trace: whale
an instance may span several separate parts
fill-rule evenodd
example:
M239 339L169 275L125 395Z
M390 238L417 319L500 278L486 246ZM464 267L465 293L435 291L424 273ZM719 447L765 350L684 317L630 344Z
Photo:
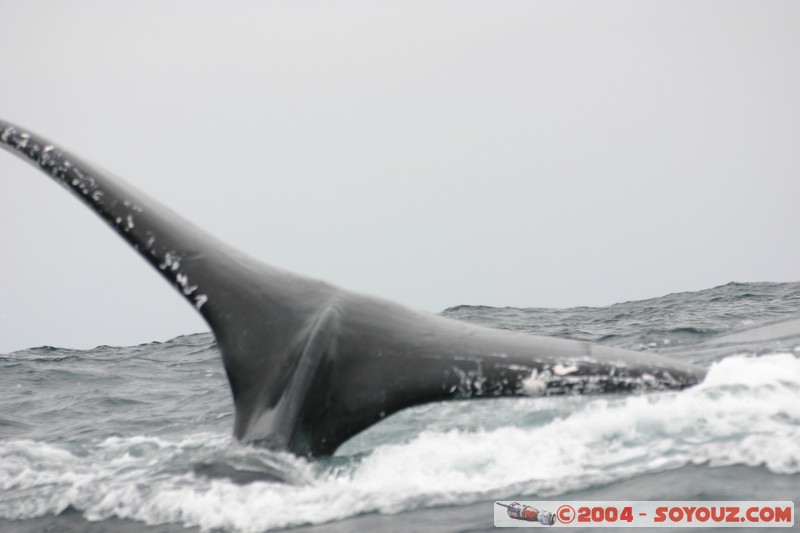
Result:
M322 281L306 278L261 262L224 243L120 179L96 167L28 130L0 119L0 147L32 164L77 196L136 251L204 318L215 337L232 395L235 412L233 432L238 441L309 457L329 456L345 441L398 410L429 402L504 397L532 397L565 394L634 393L683 389L703 380L704 368L662 356L620 349L586 342L487 328L411 309L381 298L351 292Z

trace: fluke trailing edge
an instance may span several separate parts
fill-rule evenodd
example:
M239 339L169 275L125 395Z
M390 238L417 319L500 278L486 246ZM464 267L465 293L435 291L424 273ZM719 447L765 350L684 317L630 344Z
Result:
M322 282L306 279L261 263L225 245L120 180L98 170L29 131L0 120L0 146L35 165L77 195L174 286L206 320L217 339L235 403L235 437L303 455L331 454L345 440L386 416L408 406L440 400L502 396L677 389L696 383L705 375L703 369L658 356L620 350L582 342L486 329L434 315L412 311L390 302L345 291Z

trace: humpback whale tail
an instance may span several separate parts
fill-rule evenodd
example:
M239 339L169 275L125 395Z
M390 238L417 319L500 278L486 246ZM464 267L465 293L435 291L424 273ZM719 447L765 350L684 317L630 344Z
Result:
M665 358L564 339L541 337L484 328L406 309L390 302L350 292L265 265L225 245L119 179L102 172L27 130L0 120L0 146L32 163L79 197L150 263L205 318L217 340L235 404L235 437L304 455L328 454L353 435L386 416L411 405L449 399L502 396L677 389L697 383L704 375L704 369Z

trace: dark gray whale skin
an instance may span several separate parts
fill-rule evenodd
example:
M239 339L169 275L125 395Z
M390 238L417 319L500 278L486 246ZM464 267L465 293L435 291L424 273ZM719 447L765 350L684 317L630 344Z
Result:
M488 329L408 309L388 301L354 293L263 264L227 246L121 180L95 168L31 132L0 120L0 146L39 168L84 201L168 281L202 315L216 336L235 403L235 436L240 440L308 456L329 455L344 441L393 412L417 404L450 399L679 389L698 383L705 375L704 369L660 356L616 349L583 342Z

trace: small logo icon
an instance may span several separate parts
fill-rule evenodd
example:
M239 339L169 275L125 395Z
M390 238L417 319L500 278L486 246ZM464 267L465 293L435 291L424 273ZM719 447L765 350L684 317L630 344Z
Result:
M508 516L513 519L534 522L538 522L543 525L551 526L556 522L556 517L553 513L546 511L542 511L526 505L524 506L517 502L515 502L508 504L500 502L496 502L497 505L504 507L507 509Z
M575 510L572 506L568 505L562 505L557 509L556 514L559 521L564 524L568 524L572 522L575 518L576 514Z

